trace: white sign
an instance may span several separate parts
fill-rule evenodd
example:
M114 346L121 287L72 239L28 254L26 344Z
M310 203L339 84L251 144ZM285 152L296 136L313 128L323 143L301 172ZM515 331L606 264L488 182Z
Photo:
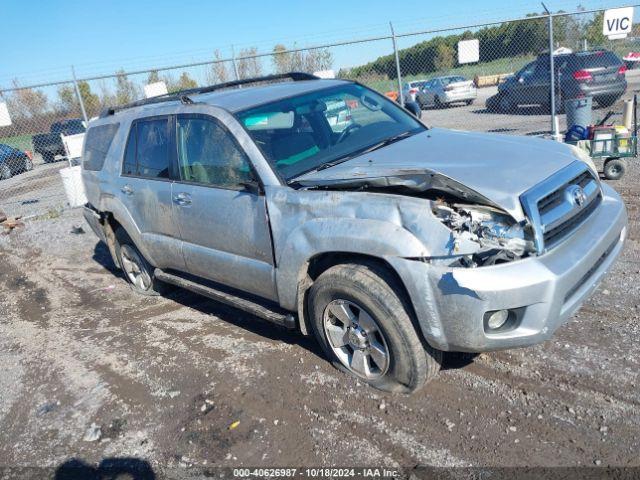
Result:
M321 71L317 71L313 72L313 75L318 77L322 79L332 79L336 78L334 70L323 70Z
M12 123L9 112L7 106L8 105L4 102L0 102L0 127L5 126L10 126Z
M634 7L625 7L623 8L610 9L605 11L603 21L603 34L610 39L619 39L624 38L632 31Z
M146 84L144 87L145 98L149 98L167 94L168 90L166 84L162 81Z
M461 64L471 63L475 63L479 61L479 39L472 39L470 40L465 40L458 42L458 63Z

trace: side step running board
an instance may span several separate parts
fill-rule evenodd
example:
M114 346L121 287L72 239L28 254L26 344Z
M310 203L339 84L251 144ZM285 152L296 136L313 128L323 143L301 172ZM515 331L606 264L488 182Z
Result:
M191 291L195 293L234 307L281 326L288 329L296 329L296 320L293 314L282 310L278 311L268 306L249 299L245 298L217 289L212 286L179 276L156 268L153 275L159 280Z

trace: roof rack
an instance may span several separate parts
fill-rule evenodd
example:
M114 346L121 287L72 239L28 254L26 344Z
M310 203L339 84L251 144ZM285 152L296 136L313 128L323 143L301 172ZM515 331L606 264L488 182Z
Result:
M179 100L186 104L190 102L188 95L201 94L223 89L255 83L267 82L286 79L294 81L319 80L318 76L302 72L290 72L288 73L278 74L231 81L214 85L192 88L136 101L120 106L104 108L101 112L98 118L102 118L112 115L116 112L131 108L145 105Z

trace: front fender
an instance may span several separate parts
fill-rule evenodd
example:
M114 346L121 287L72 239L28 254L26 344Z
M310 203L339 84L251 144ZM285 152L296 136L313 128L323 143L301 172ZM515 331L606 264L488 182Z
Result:
M308 263L313 257L330 252L347 252L357 254L364 254L381 258L396 256L420 257L425 255L426 250L422 242L410 232L397 225L378 220L364 219L349 219L345 218L333 219L322 218L311 220L293 230L280 250L277 259L276 279L280 304L285 308L292 310L297 308L298 285L304 278Z

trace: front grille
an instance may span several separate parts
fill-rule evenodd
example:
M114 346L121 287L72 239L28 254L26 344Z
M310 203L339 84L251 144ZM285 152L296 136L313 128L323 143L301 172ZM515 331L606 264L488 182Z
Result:
M599 183L594 174L582 162L575 162L524 194L522 198L523 205L532 223L533 228L536 234L536 244L540 253L551 248L559 243L578 227L595 211L602 201L602 195Z

